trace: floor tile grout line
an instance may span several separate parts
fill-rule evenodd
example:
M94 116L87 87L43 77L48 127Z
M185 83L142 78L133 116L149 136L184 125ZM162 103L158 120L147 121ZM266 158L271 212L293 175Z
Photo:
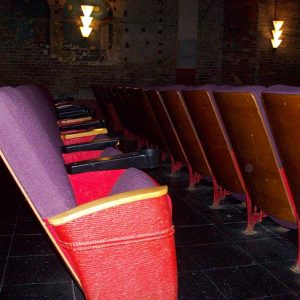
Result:
M252 258L256 263L259 266L269 273L269 275L270 275L284 286L289 291L295 294L293 290L292 290L281 281L278 277L263 266L261 262L260 262L243 248L237 243L242 242L240 241L236 241L232 239L228 234L227 236L232 243L234 245L239 248L242 252ZM273 237L275 238L271 238L259 239L262 240L268 240L277 239L277 237ZM255 240L246 240L251 242L253 241L257 241ZM235 267L239 267L241 266L237 266Z
M7 255L2 277L0 284L0 294L1 292L4 281L6 273L8 262L10 256L10 252L12 247L13 240L16 229L18 217L20 212L20 205L19 203L15 219L15 222L12 233Z
M224 298L225 299L227 299L226 295L224 295L222 291L221 291L217 285L208 275L209 274L206 274L205 270L202 270L202 272L205 276L211 283L220 293Z
M60 281L44 282L39 283L35 282L31 282L16 284L3 284L3 287L18 287L30 285L37 285L35 286L42 285L53 285L60 284L71 283L74 281L70 280L64 280Z
M271 296L264 296L262 297L248 298L244 300L257 300L270 299L269 297ZM292 294L296 295L298 299L300 297L296 294L292 293L278 293L280 294L271 295L274 296L290 296Z

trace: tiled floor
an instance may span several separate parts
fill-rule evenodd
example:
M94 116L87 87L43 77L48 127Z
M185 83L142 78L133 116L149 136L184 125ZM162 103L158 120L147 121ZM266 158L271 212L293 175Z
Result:
M256 235L245 235L243 231L246 225L246 218L245 209L243 204L229 197L224 201L219 209L211 209L212 195L211 183L203 182L196 188L189 190L185 188L187 184L187 173L182 171L171 178L168 165L161 170L153 174L161 184L168 184L173 203L174 221L176 228L176 236L179 278L179 299L296 299L300 298L300 276L288 270L296 260L296 232L280 230L278 226L268 219L256 227ZM0 178L1 197L0 206L0 299L18 300L29 299L84 299L84 298L50 244L12 181L7 179L8 175L1 167Z

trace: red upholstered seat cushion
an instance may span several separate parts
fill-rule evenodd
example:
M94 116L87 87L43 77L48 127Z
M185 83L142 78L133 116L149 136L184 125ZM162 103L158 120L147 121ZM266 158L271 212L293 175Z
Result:
M95 134L94 136L90 136L77 138L67 140L63 140L63 144L66 145L72 145L76 144L83 143L91 142L95 137Z
M97 199L108 196L110 193L114 185L118 178L125 170L121 169L121 170L100 171L92 172L87 172L79 174L69 175L68 176L72 186L76 201L77 205L78 205Z
M61 155L63 155L63 159L65 164L68 164L81 161L94 159L99 157L103 151L104 150L95 150L91 151L83 151L71 153L65 153Z

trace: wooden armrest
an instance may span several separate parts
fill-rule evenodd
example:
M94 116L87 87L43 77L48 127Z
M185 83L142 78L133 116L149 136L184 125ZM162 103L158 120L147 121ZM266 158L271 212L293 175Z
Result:
M62 119L57 121L58 126L59 125L63 125L74 124L87 121L92 121L93 118L90 116L86 117L77 118L67 119Z
M100 134L107 134L108 132L106 128L98 128L91 130L82 132L66 134L61 134L61 136L62 140L66 140L71 139L84 137L97 135Z
M89 202L54 216L49 218L48 221L52 226L59 226L74 220L96 212L117 206L126 204L151 198L155 198L163 196L168 193L168 186L157 186L155 187L140 189L136 190L117 194L100 199Z

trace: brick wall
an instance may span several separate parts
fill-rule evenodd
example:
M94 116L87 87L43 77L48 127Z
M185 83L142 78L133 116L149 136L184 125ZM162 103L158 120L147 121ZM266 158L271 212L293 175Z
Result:
M291 85L300 85L300 72L297 72L300 62L300 1L286 0L278 0L276 13L277 18L285 21L283 28L282 43L279 48L273 49L271 43L275 5L275 0L245 0L241 1L231 0L225 0L224 11L223 42L222 75L222 79L223 83L232 84L260 84L266 86L279 83Z
M273 25L272 23L274 16L274 1L269 0L259 1L259 12L258 27L259 31L258 48L257 78L259 83L266 85L270 85L277 83L300 86L300 74L299 70L300 66L300 1L286 0L278 0L276 13L277 19L281 19L285 21L283 27L282 42L278 49L273 49L271 45L271 41Z
M63 49L62 57L51 57L47 37L49 33L49 18L46 13L28 15L26 5L32 4L32 0L23 2L19 11L12 11L12 5L5 5L5 0L0 0L0 85L16 85L28 83L46 84L55 95L72 94L79 89L86 88L95 83L146 84L158 84L171 83L175 81L176 37L177 39L176 25L177 7L172 0L157 1L119 0L110 1L114 16L109 29L109 39L112 44L101 52L101 59L96 60L92 57L88 57L89 51L81 51L82 45L77 43L79 37L66 39ZM64 32L64 35L79 33L79 28L70 32ZM47 1L40 1L39 6L47 7ZM78 20L72 20L66 25L75 24ZM68 6L73 1L69 1L64 5ZM39 30L35 30L39 23ZM91 53L95 48L90 48ZM83 13L78 12L79 16Z
M214 82L212 83L221 83L222 57L222 47L223 25L223 20L224 0L199 0L198 9L198 48L197 67L196 82L199 84Z
M142 1L136 0L109 0L114 17L109 24L95 29L91 42L85 41L81 38L78 24L81 13L74 10L76 0L67 0L64 13L64 42L61 57L51 57L49 41L49 8L46 0L0 0L0 85L16 85L28 83L46 84L55 95L70 95L95 83L146 84L170 84L175 82L176 70L177 26L178 9L177 1L171 0ZM270 42L275 0L199 0L199 13L197 65L196 82L199 84L211 82L230 84L258 84L269 85L277 83L300 85L300 72L297 72L300 62L300 14L300 1L286 0L277 0L277 17L284 20L282 44L278 49L273 49ZM98 38L93 41L93 36Z

